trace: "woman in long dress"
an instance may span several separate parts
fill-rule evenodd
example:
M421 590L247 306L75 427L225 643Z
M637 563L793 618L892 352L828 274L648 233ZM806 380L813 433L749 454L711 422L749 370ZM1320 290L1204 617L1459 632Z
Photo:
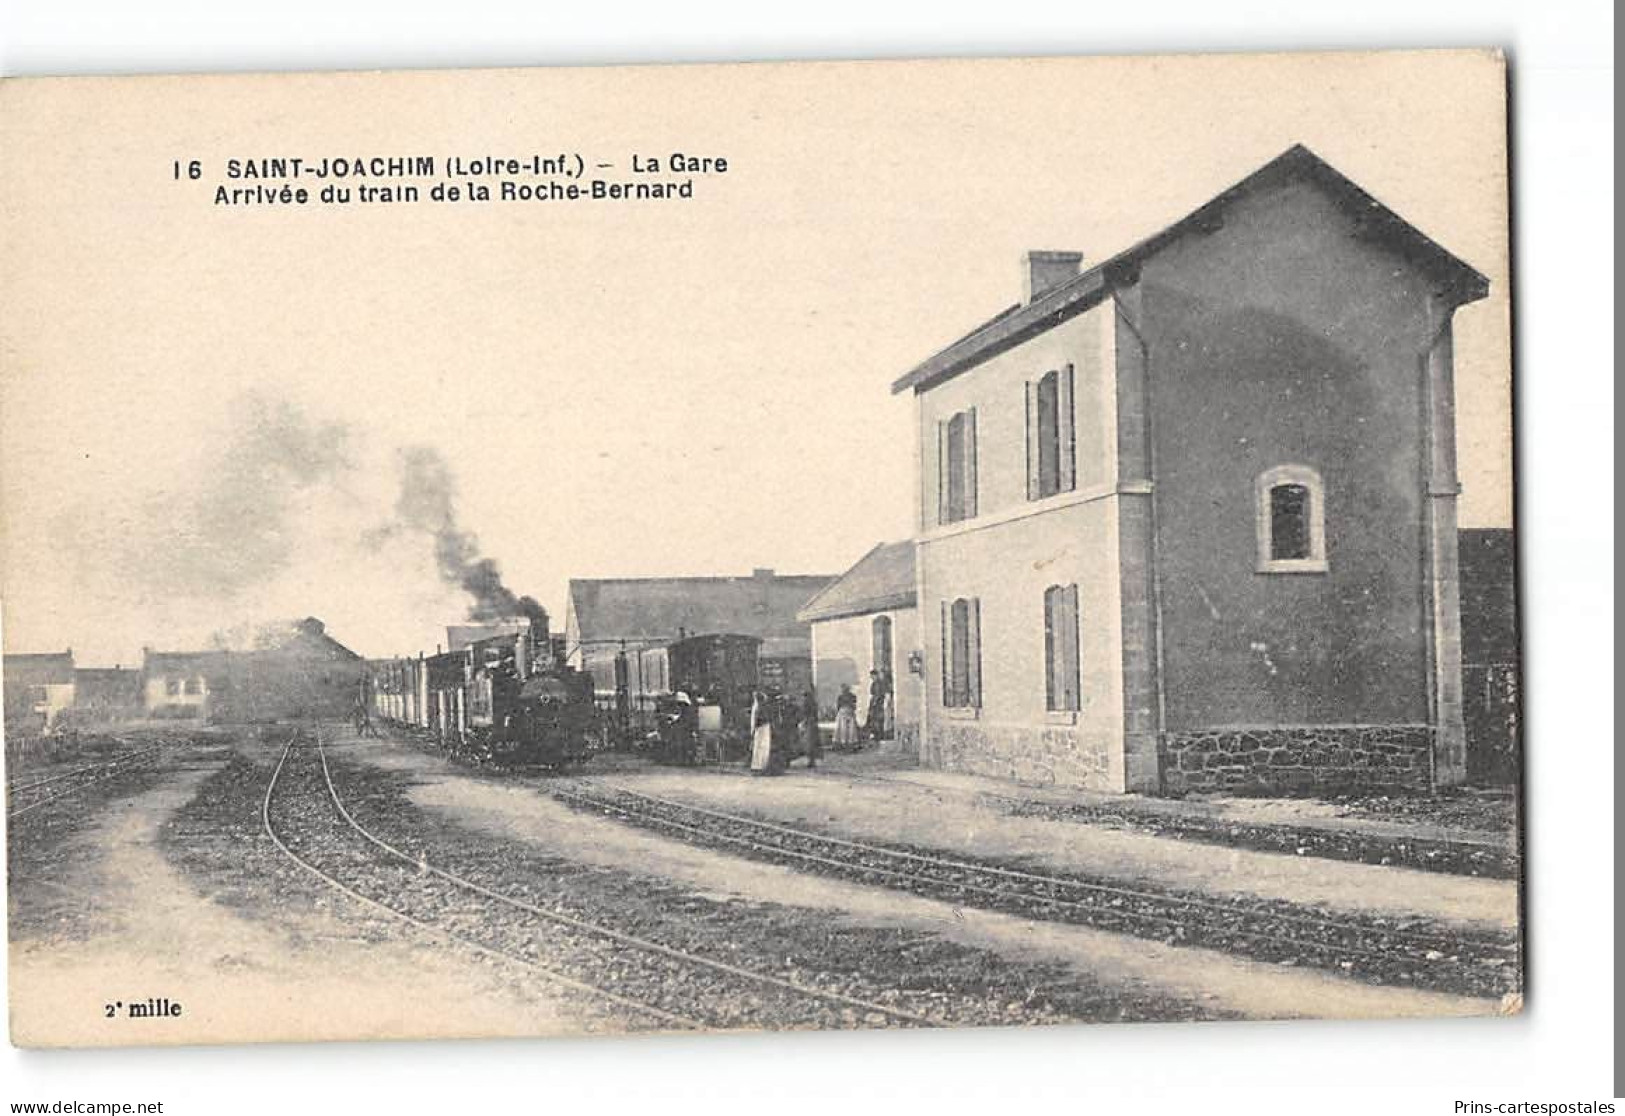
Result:
M836 701L836 717L834 733L834 746L840 750L854 750L859 744L859 729L856 713L858 698L849 685L843 684Z
M775 751L769 699L765 693L758 691L753 694L750 716L752 746L750 764L750 770L756 774L777 774L775 767Z

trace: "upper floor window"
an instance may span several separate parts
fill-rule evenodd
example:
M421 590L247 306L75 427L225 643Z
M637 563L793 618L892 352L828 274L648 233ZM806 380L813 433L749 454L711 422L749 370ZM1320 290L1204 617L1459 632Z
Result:
M939 459L939 523L946 524L972 518L977 514L977 480L976 413L973 407L938 423Z
M165 679L165 690L166 696L178 696L181 692L181 680L176 677L170 677Z
M1046 708L1051 711L1076 711L1080 708L1078 614L1078 591L1075 585L1052 586L1044 592L1045 626Z
M185 680L184 687L185 694L193 696L201 694L202 690L202 680L196 677L190 677Z
M1273 573L1324 572L1328 569L1324 525L1324 487L1318 472L1307 466L1282 464L1259 475L1255 487L1257 546L1256 572Z
M943 705L948 708L979 708L981 704L980 624L979 600L960 598L950 603L945 601L942 605L943 675Z
M1073 367L1067 365L1026 384L1028 499L1034 500L1073 490L1075 485L1074 413L1073 406Z

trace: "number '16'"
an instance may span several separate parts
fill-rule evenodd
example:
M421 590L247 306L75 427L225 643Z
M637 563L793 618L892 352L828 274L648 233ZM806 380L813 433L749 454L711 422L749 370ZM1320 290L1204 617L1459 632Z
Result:
M188 179L196 180L201 177L201 163L197 160L189 160L184 165L184 174ZM173 177L177 180L181 179L183 174L183 163L177 159L173 164Z

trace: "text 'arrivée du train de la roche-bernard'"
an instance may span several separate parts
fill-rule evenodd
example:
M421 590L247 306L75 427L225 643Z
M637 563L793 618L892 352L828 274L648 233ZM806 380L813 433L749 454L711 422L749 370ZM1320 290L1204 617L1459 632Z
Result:
M727 157L673 152L663 155L633 155L622 162L592 161L576 152L506 156L491 155L438 157L430 155L227 158L223 163L224 180L215 184L212 203L218 206L284 206L413 203L421 201L480 202L685 200L694 198L696 181L729 173ZM174 160L171 173L177 182L205 180L208 169L203 160ZM628 176L614 176L624 166Z

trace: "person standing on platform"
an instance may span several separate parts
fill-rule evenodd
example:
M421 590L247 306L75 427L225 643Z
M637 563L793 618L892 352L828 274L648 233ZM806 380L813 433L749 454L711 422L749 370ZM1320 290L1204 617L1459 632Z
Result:
M837 750L846 751L856 750L859 743L859 728L856 715L858 700L857 696L848 684L842 684L836 703L836 715L834 745Z
M763 691L757 690L753 694L750 713L751 749L750 769L753 774L776 774L774 767L774 748L772 720L769 699Z
M884 727L885 692L883 678L878 670L871 670L867 709L864 725L865 733L870 740L877 742L883 739Z

